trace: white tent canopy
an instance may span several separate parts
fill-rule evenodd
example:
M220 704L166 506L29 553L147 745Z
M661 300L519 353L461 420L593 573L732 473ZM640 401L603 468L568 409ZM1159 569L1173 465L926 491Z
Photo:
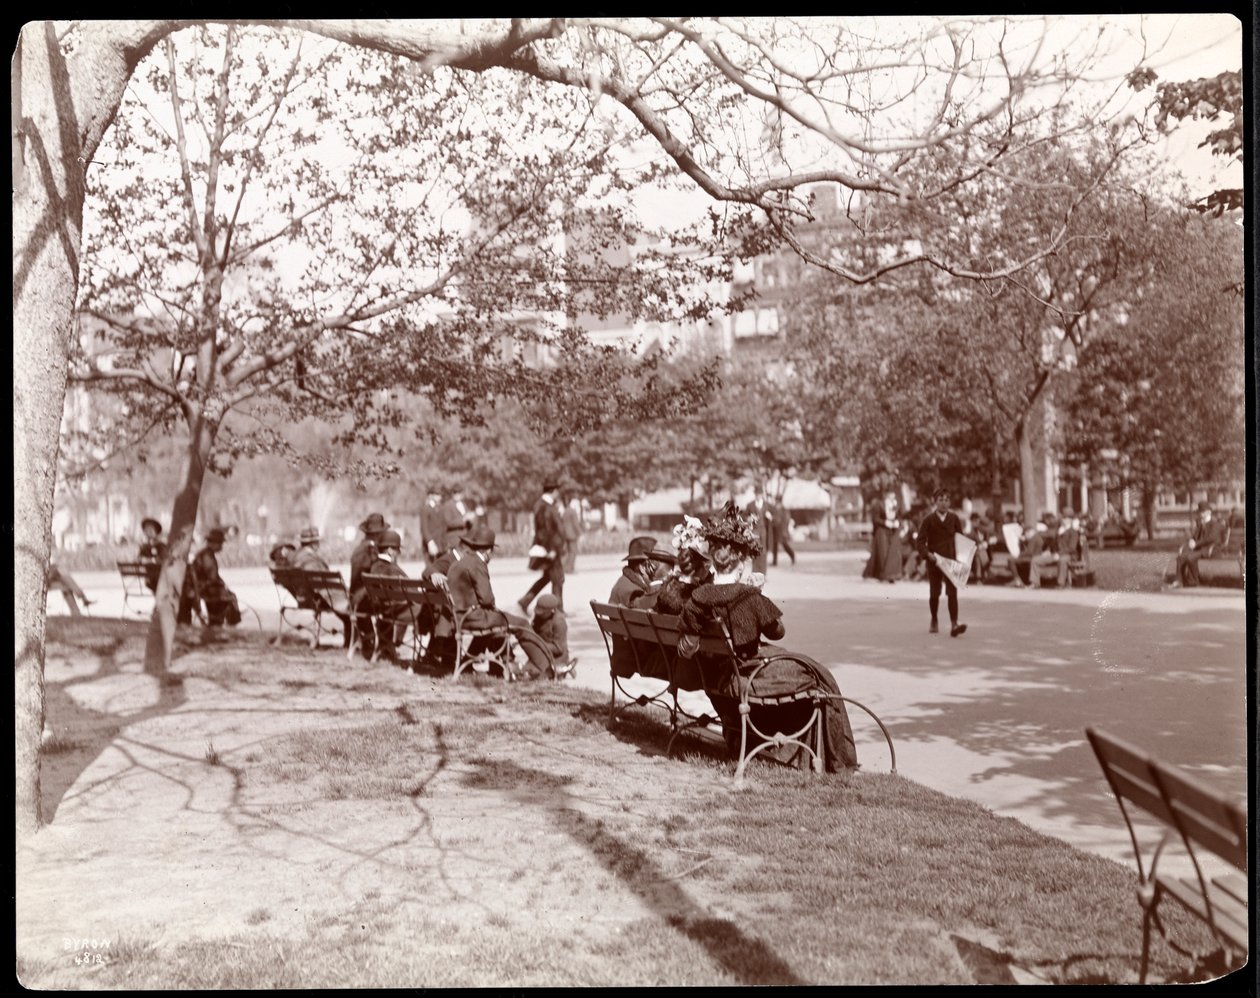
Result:
M683 504L691 498L691 490L687 488L672 488L651 493L630 503L628 512L631 519L641 516L676 514L681 517ZM784 490L783 505L789 510L814 510L825 511L831 508L831 494L815 480L789 479ZM753 488L747 488L736 495L736 501L743 507L753 500ZM697 490L697 499L702 494Z

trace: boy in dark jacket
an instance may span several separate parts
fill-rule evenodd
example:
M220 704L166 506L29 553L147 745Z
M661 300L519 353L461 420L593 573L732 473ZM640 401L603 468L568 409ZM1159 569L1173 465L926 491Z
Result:
M576 658L570 658L567 636L567 621L556 596L549 593L538 596L532 626L533 631L541 638L551 653L553 661L553 678L561 678L573 674L576 664Z

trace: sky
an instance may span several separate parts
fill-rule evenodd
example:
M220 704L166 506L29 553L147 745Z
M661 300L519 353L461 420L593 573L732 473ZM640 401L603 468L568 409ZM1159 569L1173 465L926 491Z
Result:
M1125 74L1140 64L1155 70L1159 82L1189 80L1242 68L1242 25L1235 16L1217 13L1196 14L1092 15L1064 15L1050 18L1048 52L1058 47L1073 49L1080 37L1103 31L1101 43L1108 51L1093 77L1081 82L1082 93L1102 97L1120 88L1113 106L1139 114L1154 98L1154 87L1137 94L1121 84ZM1187 120L1157 146L1170 168L1183 174L1195 196L1217 188L1243 186L1243 165L1212 155L1197 145L1215 125ZM697 190L644 193L636 204L647 224L667 225L702 216L714 202ZM1039 31L1041 18L1029 19L1029 29ZM659 156L659 149L648 148L649 155Z

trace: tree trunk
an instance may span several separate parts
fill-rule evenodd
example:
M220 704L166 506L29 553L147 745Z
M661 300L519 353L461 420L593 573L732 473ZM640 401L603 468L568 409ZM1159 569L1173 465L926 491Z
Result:
M84 193L84 172L117 110L134 65L147 53L163 28L152 22L86 22L70 67L62 54L53 22L30 22L23 27L11 68L13 252L14 462L15 797L17 834L27 834L41 824L39 749L43 726L46 574L50 553L55 472L73 306L77 287Z
M1149 540L1155 540L1155 512L1154 508L1155 488L1148 483L1144 483L1142 487L1141 512L1142 520Z
M1024 522L1028 525L1036 520L1038 513L1036 506L1032 504L1037 502L1036 485L1035 457L1026 417L1017 424L1016 433L1016 441L1018 449L1020 469L1021 497L1023 506Z
M147 673L161 675L169 670L172 658L177 616L206 471L218 428L201 417L195 423L189 440L184 482L174 502L166 559L160 574L146 646L144 668Z
M1000 528L1002 521L1002 505L1005 489L1001 474L1000 449L1001 442L996 429L992 435L990 454L990 478L991 502L989 517L993 522L996 528Z

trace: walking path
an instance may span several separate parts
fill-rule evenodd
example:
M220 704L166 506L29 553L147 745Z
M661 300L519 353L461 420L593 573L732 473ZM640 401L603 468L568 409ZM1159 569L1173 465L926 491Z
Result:
M784 608L788 647L809 654L834 670L843 693L867 704L883 718L895 738L900 774L943 792L968 798L1080 847L1128 863L1131 849L1118 814L1084 736L1086 725L1103 727L1186 769L1222 789L1245 797L1247 787L1245 605L1242 592L1159 593L1089 589L1031 591L1000 587L967 588L961 595L961 618L970 628L958 639L928 633L925 583L882 584L859 578L864 551L802 553L796 566L771 568L765 591ZM565 587L572 650L581 657L576 682L591 689L609 690L606 652L586 605L605 599L622 566L618 554L581 556ZM265 629L276 628L276 594L264 569L228 569L223 574L242 600L257 609ZM119 615L123 596L116 574L83 572L75 575L96 603L95 616ZM490 566L500 605L511 606L532 579L521 559L502 558ZM851 713L861 761L868 770L886 770L889 756L877 729L859 710ZM56 594L49 601L51 612L65 612ZM403 562L409 574L419 574L419 564Z

